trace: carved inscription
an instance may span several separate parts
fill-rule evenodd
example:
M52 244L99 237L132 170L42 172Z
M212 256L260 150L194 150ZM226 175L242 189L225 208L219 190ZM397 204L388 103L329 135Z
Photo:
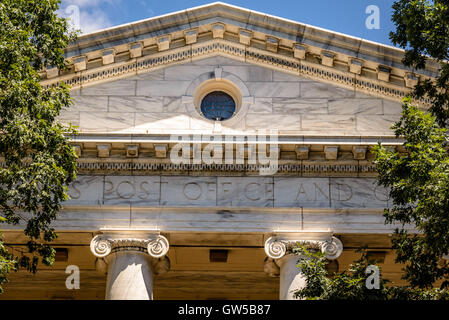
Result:
M217 179L218 185L218 192L217 205L222 206L244 206L272 207L274 199L274 184L272 178L248 177L220 177Z
M275 190L274 207L329 207L330 203L329 192L329 178L275 178L274 181Z
M111 176L105 177L104 186L104 204L117 204L130 202L138 204L146 204L153 205L159 203L160 193L160 178L158 177L123 176Z
M176 176L82 176L69 187L71 199L65 204L76 205L123 205L150 206L207 206L272 207L337 208L351 207L358 208L385 208L388 204L388 191L378 186L373 178L307 178L285 177L198 177Z

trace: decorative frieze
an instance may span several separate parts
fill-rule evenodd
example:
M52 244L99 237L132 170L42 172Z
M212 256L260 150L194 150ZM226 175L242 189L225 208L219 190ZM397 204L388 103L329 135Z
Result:
M110 78L120 77L125 74L138 71L149 70L181 61L187 61L193 57L218 53L234 56L239 59L246 57L247 63L268 64L287 71L298 72L298 75L329 81L348 87L354 87L369 94L378 94L392 97L400 101L410 90L405 85L402 87L395 84L382 85L367 78L354 78L351 73L335 70L331 72L327 69L323 70L318 64L305 60L305 46L295 43L292 58L266 50L257 49L250 46L245 47L229 40L217 38L213 40L194 44L190 47L183 47L171 50L166 53L142 59L137 62L121 62L119 67L115 63L110 65L112 69L102 69L96 73L94 68L90 74L85 74L81 77L75 74L65 76L64 82L74 87L86 83L90 83ZM130 57L134 58L142 56L142 46L140 42L130 45ZM247 44L250 39L251 33L242 29L239 37ZM43 81L43 85L56 86L60 80L54 78ZM380 79L387 79L381 67L379 74ZM420 99L421 104L430 104L429 99ZM302 59L300 64L298 59Z
M108 162L88 161L84 160L77 163L77 169L81 174L92 173L96 173L133 172L142 174L152 172L160 172L164 174L169 174L172 172L189 172L197 174L221 172L244 174L258 174L262 168L267 167L262 165L245 163L243 164L182 164L146 162L134 162L112 161ZM336 174L344 174L348 176L356 176L361 172L365 174L376 175L376 166L372 163L346 164L348 163L337 164L325 162L317 162L315 163L287 164L279 164L277 169L277 174L301 174L308 175L313 174L326 176ZM162 151L161 151L159 158L167 158ZM248 150L245 151L246 157L248 160Z

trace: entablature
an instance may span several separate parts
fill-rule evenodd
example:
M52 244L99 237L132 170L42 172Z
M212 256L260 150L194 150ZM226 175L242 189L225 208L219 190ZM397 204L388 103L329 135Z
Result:
M376 137L348 137L290 136L276 135L274 140L269 136L259 141L257 136L235 136L230 141L224 139L222 135L210 135L206 136L196 135L171 136L167 135L80 135L72 138L71 142L78 155L78 169L80 174L133 174L142 175L152 173L174 175L184 174L195 175L260 175L260 169L266 166L256 161L262 152L277 162L276 175L332 176L376 176L375 165L371 162L374 158L371 149L380 142L385 146L403 152L403 141L392 136ZM213 163L203 161L204 153L212 147ZM226 160L230 153L232 162ZM238 162L238 153L242 156Z

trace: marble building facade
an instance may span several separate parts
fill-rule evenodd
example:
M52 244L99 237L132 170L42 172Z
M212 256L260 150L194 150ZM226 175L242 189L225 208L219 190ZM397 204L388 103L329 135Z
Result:
M383 209L390 205L387 191L376 185L376 173L371 148L379 142L402 152L402 141L395 138L390 127L401 115L401 100L418 81L434 77L439 66L431 64L419 74L402 65L402 50L221 3L214 3L81 36L65 53L72 67L66 72L50 69L42 71L42 85L53 86L61 80L71 85L74 105L61 113L60 121L79 126L79 135L71 138L78 155L78 179L70 188L70 196L54 225L59 234L55 244L61 254L53 268L42 267L35 276L20 272L12 276L3 298L90 299L291 299L293 290L305 284L301 272L295 265L298 257L291 254L291 247L298 242L324 252L341 271L358 256L354 251L363 244L382 259L384 274L395 282L400 282L400 266L395 265L390 239L394 226L384 224ZM235 101L235 110L229 119L218 121L207 118L200 107L206 94L224 91ZM80 290L65 289L66 265L80 266ZM262 153L276 156L276 171L272 174L261 174L262 164L254 160ZM26 240L18 228L4 229L5 242L21 247ZM204 152L212 143L215 162L195 161L194 152ZM181 163L173 162L173 149L181 143L188 146L183 150ZM225 151L242 154L242 161L225 162ZM259 141L260 136L267 133L276 140ZM424 100L420 104L424 109L429 102Z

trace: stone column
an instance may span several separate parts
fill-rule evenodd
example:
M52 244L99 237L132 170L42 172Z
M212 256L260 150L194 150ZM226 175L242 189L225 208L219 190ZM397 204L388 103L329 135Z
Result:
M303 245L309 248L318 249L325 253L327 258L331 260L336 259L340 256L343 250L343 246L341 242L338 238L333 237L328 240L303 240L287 239L281 236L275 236L269 238L265 243L265 251L268 257L265 261L264 271L271 276L280 276L280 292L279 296L280 300L294 300L294 292L306 286L306 279L300 268L297 267L299 260L306 257L293 254L292 249L299 244Z
M169 271L170 263L166 255L169 248L168 240L164 236L156 234L146 234L139 237L132 237L115 233L113 234L104 233L96 236L91 242L91 251L97 258L97 268L102 271L107 272L106 300L153 300L153 274L159 274Z

